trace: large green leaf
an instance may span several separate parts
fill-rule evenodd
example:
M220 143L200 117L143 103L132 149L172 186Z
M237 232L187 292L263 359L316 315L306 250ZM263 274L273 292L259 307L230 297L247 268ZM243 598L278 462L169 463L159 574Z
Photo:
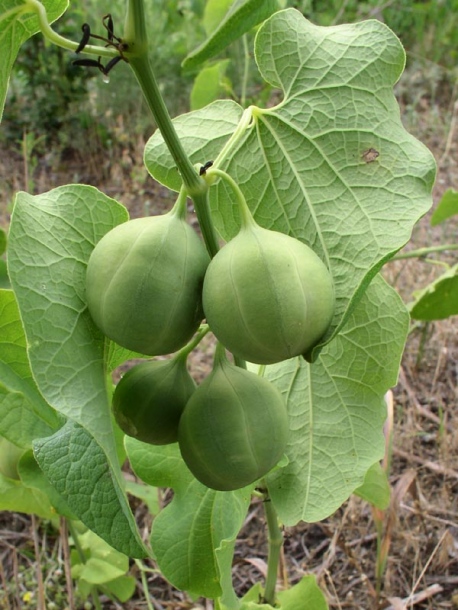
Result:
M444 319L454 315L458 315L458 265L454 265L434 281L425 288L415 294L416 300L410 306L410 314L413 319L428 321Z
M458 215L458 191L452 189L448 189L444 194L438 204L432 215L431 220L431 225L435 226L441 223L455 215Z
M92 322L85 303L85 275L87 262L94 246L105 233L128 218L125 208L93 187L78 185L67 185L37 196L18 193L12 215L8 251L8 266L26 335L31 369L40 392L50 405L69 419L67 425L56 434L36 443L36 457L50 482L63 496L72 510L84 523L117 549L135 556L145 555L123 487L112 426L106 383L107 361L119 362L123 358L120 349L111 350L109 343ZM90 467L90 461L97 454L99 471ZM90 490L90 501L81 493L81 489ZM65 443L76 439L69 451ZM106 505L106 497L110 497L110 511ZM115 521L119 526L115 532L111 527ZM87 459L88 469L81 465ZM111 522L105 518L110 513Z
M143 557L147 555L135 526L135 522L129 510L124 491L113 474L115 469L100 446L88 432L70 419L64 427L51 437L34 441L34 454L38 464L59 494L64 498L70 508L85 525L96 533L114 548L130 557Z
M242 108L235 102L228 100L218 100L202 109L181 115L173 121L183 146L194 164L199 163L203 165L208 161L215 159L227 141L237 128L243 112ZM173 190L179 192L182 182L179 174L161 135L158 129L145 147L145 165L156 180Z
M336 307L334 319L324 341L328 341L341 326L381 265L408 241L414 224L431 206L431 190L435 175L435 162L430 152L404 129L392 88L404 69L405 55L399 40L383 23L371 20L351 25L320 27L313 25L293 8L276 13L261 26L256 39L256 59L263 78L283 92L283 100L271 109L252 107L245 111L231 138L214 104L175 122L177 130L194 162L212 160L234 178L241 188L256 219L262 226L287 233L309 244L328 266L333 276L336 290ZM224 239L232 238L238 229L238 212L235 198L226 184L221 181L209 189L214 219ZM160 135L156 133L147 145L146 163L153 176L172 188L177 188L173 159L167 155Z
M27 487L42 492L47 498L57 513L70 519L74 520L75 516L59 492L50 484L34 457L33 453L30 449L23 454L19 462L19 473L21 481Z
M154 518L151 539L152 548L162 573L173 585L194 595L221 599L230 610L238 607L231 580L231 569L234 546L237 535L242 526L250 501L250 489L246 488L235 492L220 492L209 489L196 481L183 462L177 444L160 447L148 445L126 437L126 449L131 465L138 476L150 485L171 487L175 490L172 502Z
M305 575L298 583L287 589L278 592L275 608L282 610L328 610L328 606L324 594L318 586L314 575ZM241 600L240 610L274 610L274 607L269 604L260 603L264 593L260 583L256 583L243 597ZM229 610L224 604L217 607L217 610Z
M87 262L95 244L105 233L116 225L127 220L128 215L125 208L93 187L78 185L67 185L37 196L21 193L17 195L11 221L8 256L8 266L11 280L18 302L28 344L28 354L33 375L40 391L50 405L88 430L104 448L110 451L112 447L112 435L106 391L104 356L108 347L102 334L93 323L85 303L85 277Z
M377 275L349 318L344 328L322 351L318 359L312 365L299 357L266 368L266 375L280 390L287 401L290 423L290 437L286 453L290 461L285 467L275 470L267 478L270 493L281 520L285 525L293 525L300 521L314 522L325 518L334 512L364 480L368 470L375 462L383 457L385 446L383 427L386 416L385 392L396 383L400 362L410 320L399 295Z
M214 32L223 20L233 0L207 0L202 21L207 36Z
M21 481L9 479L0 473L0 511L4 511L21 512L29 514L34 514L46 519L51 519L55 514L48 497L39 490L27 487Z
M302 610L306 609L315 610L328 610L328 606L324 594L318 586L314 575L305 575L299 582L289 589L278 592L278 598L281 610Z
M190 98L192 110L197 110L213 102L220 96L222 88L222 82L230 60L225 59L205 67L201 70L194 80Z
M2 51L0 55L0 120L2 116L8 84L13 65L22 44L34 34L40 30L36 7L34 3L21 0L0 0L0 47ZM42 9L46 11L48 22L51 23L64 13L68 5L68 0L41 0Z
M260 3L259 0L235 0L217 28L211 34L208 39L186 57L182 64L184 69L192 69L226 49L232 42L236 40L255 26L263 21L278 9L279 5L277 0L264 0Z
M0 290L0 434L18 446L25 448L31 447L33 439L38 437L52 434L63 422L54 410L48 405L39 392L33 379L28 360L26 346L26 341L14 293L10 290Z
M367 472L364 479L363 485L354 490L354 494L360 497L381 510L385 510L389 507L391 493L389 481L386 473L381 466L379 462L376 462Z

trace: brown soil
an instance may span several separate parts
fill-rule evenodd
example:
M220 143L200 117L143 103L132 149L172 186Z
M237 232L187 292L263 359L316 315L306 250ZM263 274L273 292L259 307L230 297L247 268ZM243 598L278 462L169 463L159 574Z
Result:
M458 435L454 421L458 414L458 330L456 317L428 324L413 324L404 355L398 384L392 391L393 416L391 461L389 470L392 489L391 507L384 513L373 511L369 505L353 496L331 517L320 523L299 525L285 530L285 542L279 582L281 586L297 582L304 574L313 573L326 593L330 607L367 610L412 608L441 610L458 608ZM69 608L63 571L63 540L52 526L23 515L2 512L0 516L0 578L3 583L0 608L36 608L40 578L63 595L54 608ZM36 193L73 181L90 183L123 202L135 216L162 211L172 205L169 195L149 178L142 167L143 142L134 148L124 148L105 166L103 182L98 177L100 160L73 156L60 166L50 160L41 160L33 176ZM451 112L428 108L426 104L415 113L415 125L407 126L432 149L440 167L434 193L435 204L447 188L458 188L458 134L451 121ZM254 500L237 543L233 574L237 592L242 593L265 576L267 553L262 502ZM412 300L412 293L428 283L440 272L440 267L418 259L406 259L387 263L384 273L389 282L397 288L406 302ZM153 607L157 609L212 608L205 600L193 604L184 594L174 590L157 574L148 574L148 585ZM5 192L0 210L0 224L8 224L8 210L4 204L10 200L14 191L27 188L21 156L2 151L0 155ZM431 230L428 214L416 227L406 250L456 241L458 223L456 219ZM209 369L212 345L209 337L192 362L193 373L200 380ZM147 609L137 566L132 565L132 573L139 580L135 599L121 606L102 598L104 608ZM382 549L386 554L386 567L377 581L377 522L380 528ZM134 507L139 523L146 533L150 520L143 506L137 503ZM441 254L441 260L456 261L456 253ZM22 596L32 591L32 600L28 605Z

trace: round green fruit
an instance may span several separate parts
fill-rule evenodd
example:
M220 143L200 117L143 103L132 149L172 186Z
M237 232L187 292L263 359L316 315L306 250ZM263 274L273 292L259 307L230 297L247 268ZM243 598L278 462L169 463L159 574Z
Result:
M185 407L179 426L179 445L182 456L189 469L200 482L212 489L227 491L238 489L248 485L262 477L274 467L282 456L286 447L288 432L288 418L285 403L279 391L267 380L232 364L225 359L216 365L213 371L196 390Z
M186 403L195 390L195 384L187 369L185 358L181 357L163 361L150 361L139 364L130 369L121 379L117 385L113 396L112 407L115 419L120 427L127 435L149 444L162 445L173 443L178 440L178 429L179 421Z
M241 228L237 236L223 247L210 263L205 277L203 291L203 307L208 324L215 335L231 352L251 362L262 364L271 364L305 353L318 343L328 328L333 315L335 301L332 278L325 264L307 245L285 234L264 229L253 223Z
M132 220L113 228L98 242L89 259L86 280L86 297L89 311L95 323L105 335L123 347L147 355L162 355L172 353L181 347L192 337L203 317L201 298L202 285L209 258L204 246L191 226L174 213Z

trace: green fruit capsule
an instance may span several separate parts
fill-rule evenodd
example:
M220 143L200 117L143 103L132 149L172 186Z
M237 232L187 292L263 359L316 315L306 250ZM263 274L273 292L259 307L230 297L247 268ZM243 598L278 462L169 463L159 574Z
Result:
M307 245L285 234L264 229L250 219L242 228L235 238L225 245L212 260L205 276L203 292L203 305L208 324L218 339L233 353L251 362L262 364L271 364L305 353L318 343L328 328L333 315L335 301L332 278L327 268L321 260Z
M86 281L86 297L89 311L95 323L105 335L123 347L147 355L162 355L172 353L181 347L192 337L203 317L201 298L202 285L209 258L204 246L190 225L175 212L163 215L131 220L112 229L98 243L89 258Z
M195 384L187 369L185 358L181 357L163 361L150 361L139 364L130 369L121 379L117 385L113 397L112 408L115 419L120 427L127 435L149 444L162 445L173 443L178 440L178 428L180 417L187 402L195 390Z
M288 433L288 419L285 403L279 391L267 380L232 364L224 357L217 362L212 372L198 388L187 403L179 424L179 446L183 459L196 478L209 488L225 491L236 490L252 483L266 474L276 465L285 451Z

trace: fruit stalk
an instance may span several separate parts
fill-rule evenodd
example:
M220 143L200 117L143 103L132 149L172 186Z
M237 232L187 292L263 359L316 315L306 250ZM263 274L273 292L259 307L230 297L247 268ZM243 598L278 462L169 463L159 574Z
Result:
M217 177L221 178L227 182L231 187L237 199L239 209L242 228L246 228L255 224L254 220L246 202L246 200L239 186L231 176L224 171L217 168L213 168L207 172L208 178Z
M275 603L275 594L278 570L281 548L283 544L283 537L282 532L279 526L277 514L268 494L266 492L264 502L264 507L268 530L268 560L267 573L264 596L264 601L273 606Z
M148 44L143 0L129 0L124 36L123 40L129 45L128 60L141 88L149 108L182 178L186 191L193 201L206 246L210 256L214 256L219 248L218 242L211 218L208 200L208 184L197 172L181 144L158 86L148 56Z
M194 338L186 345L175 354L174 358L181 358L186 359L188 356L202 340L209 331L209 326L206 324L202 324L199 329Z

